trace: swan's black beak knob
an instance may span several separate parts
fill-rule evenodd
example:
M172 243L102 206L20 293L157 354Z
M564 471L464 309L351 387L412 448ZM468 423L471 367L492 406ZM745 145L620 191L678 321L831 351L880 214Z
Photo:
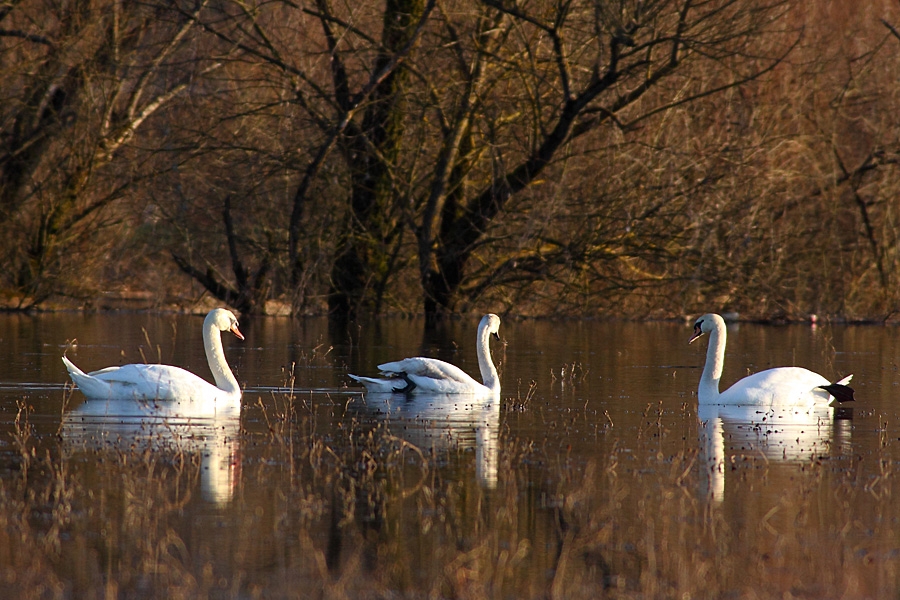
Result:
M690 344L691 343L703 335L703 332L700 326L700 322L699 322L695 324L694 329L694 335L690 338L689 343Z

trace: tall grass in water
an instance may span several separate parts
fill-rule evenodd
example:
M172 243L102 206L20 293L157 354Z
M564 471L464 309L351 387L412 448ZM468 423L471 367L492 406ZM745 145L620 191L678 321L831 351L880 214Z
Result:
M593 458L554 454L529 440L502 438L496 488L479 487L464 477L449 477L452 460L398 439L385 425L370 426L350 417L338 428L321 435L313 414L291 417L272 415L263 431L242 431L241 448L247 448L234 498L222 507L205 504L195 497L201 462L191 453L137 447L66 450L28 434L27 411L21 413L16 449L23 457L20 470L0 477L0 597L30 598L522 598L871 597L893 594L900 584L897 552L900 529L892 497L893 448L887 439L878 454L867 457L816 458L791 467L791 485L776 488L778 465L736 451L726 462L729 495L756 498L742 513L701 493L707 469L694 441L676 439L647 408L645 428L626 444L617 442L615 426L605 429L601 452Z

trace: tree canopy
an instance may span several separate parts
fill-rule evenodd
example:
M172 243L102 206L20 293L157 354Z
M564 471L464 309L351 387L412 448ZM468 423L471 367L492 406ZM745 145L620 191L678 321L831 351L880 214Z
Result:
M862 16L848 0L820 8L791 0L486 0L280 1L265 2L156 0L146 3L19 0L0 9L0 68L5 76L0 122L0 248L7 267L0 276L7 306L25 308L54 300L89 302L102 291L147 291L155 304L207 293L243 312L266 312L275 301L293 313L371 314L423 312L432 319L477 309L533 314L661 314L727 308L766 314L880 315L896 309L897 233L893 220L897 181L897 3L877 2Z

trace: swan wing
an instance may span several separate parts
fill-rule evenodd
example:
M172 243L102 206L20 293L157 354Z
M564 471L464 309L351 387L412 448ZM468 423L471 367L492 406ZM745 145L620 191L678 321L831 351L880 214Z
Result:
M106 386L97 386L101 390L101 394L85 392L85 387L79 381L79 388L89 397L102 397L106 399L180 400L207 399L218 395L222 392L200 377L181 368L167 365L130 364L118 367L111 367L92 372L84 376L102 384Z
M480 393L489 390L484 385L475 380L464 371L454 365L437 359L415 357L382 364L378 368L385 377L381 378L364 377L350 374L351 378L365 386L370 393L389 393L393 392L443 394Z
M365 386L368 391L372 393L385 393L389 394L400 391L407 386L406 382L400 378L386 379L375 378L360 376L352 374L348 374L349 377Z
M765 370L743 378L721 394L720 400L725 404L752 404L764 406L790 406L820 402L828 402L830 396L827 391L820 389L824 385L830 385L829 381L821 375L800 367L782 367Z
M379 365L379 370L387 376L407 376L419 385L429 385L429 380L436 382L443 382L470 387L474 386L483 387L482 385L457 366L437 359L420 357L414 357Z
M448 379L436 379L428 377L422 377L414 375L408 375L409 380L416 385L415 391L417 391L431 395L458 394L481 394L489 392L488 388L474 380L464 383L456 380Z

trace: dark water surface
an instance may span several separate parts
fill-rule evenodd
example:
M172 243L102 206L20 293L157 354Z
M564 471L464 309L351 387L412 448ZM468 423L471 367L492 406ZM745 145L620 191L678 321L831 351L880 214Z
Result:
M698 413L696 390L705 356L706 338L689 346L691 323L504 321L492 349L503 381L500 403L460 399L365 398L346 373L375 374L379 362L421 354L450 360L478 378L474 347L477 319L458 320L428 336L419 320L385 319L366 326L334 327L327 320L243 319L244 342L225 334L226 355L245 391L241 409L206 421L142 408L127 418L108 419L67 388L62 352L84 370L144 360L179 365L211 380L203 352L199 316L127 314L0 315L0 479L7 514L25 515L3 521L11 550L0 553L0 587L34 597L307 597L467 597L716 596L760 588L764 594L876 596L898 589L900 503L891 501L900 440L898 403L900 331L892 326L731 325L723 382L772 366L804 365L834 380L851 372L858 401L852 408L808 414L766 414L736 409Z

